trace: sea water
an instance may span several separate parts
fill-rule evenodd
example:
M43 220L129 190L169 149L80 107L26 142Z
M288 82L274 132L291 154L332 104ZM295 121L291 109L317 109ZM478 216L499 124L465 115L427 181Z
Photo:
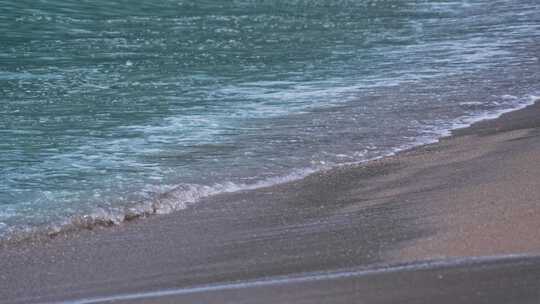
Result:
M401 149L435 140L451 129L531 103L540 90L540 3L536 0L507 1L487 0L355 0L162 0L91 0L0 0L0 238L23 232L55 230L68 226L118 223L128 217L181 210L203 197L229 191L256 188L303 177L315 171L380 157Z

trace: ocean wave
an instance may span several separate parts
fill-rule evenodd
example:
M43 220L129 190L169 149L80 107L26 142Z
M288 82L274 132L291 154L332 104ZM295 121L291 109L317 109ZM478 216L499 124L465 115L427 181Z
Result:
M154 199L137 203L121 208L97 208L91 213L73 216L59 223L36 227L24 226L11 227L0 221L0 242L18 242L30 239L52 238L64 233L80 230L91 230L102 227L108 227L150 216L167 214L185 209L205 198L220 194L259 189L302 179L313 173L329 170L336 167L351 166L394 155L398 153L415 147L438 142L442 138L450 136L454 130L468 127L477 122L485 120L495 119L506 113L522 109L540 100L540 96L531 94L522 98L511 95L504 95L503 98L514 100L513 107L461 117L446 125L451 127L439 128L435 127L424 135L417 137L415 141L392 149L376 157L336 164L328 164L324 162L320 162L312 167L296 170L287 175L274 177L250 184L242 184L230 182L218 183L211 186L196 184L180 184L160 194Z
M169 190L158 195L155 199L132 204L132 206L112 208L95 208L93 212L87 214L68 217L63 221L41 226L10 226L0 222L0 242L12 243L32 239L53 238L61 234L79 230L91 230L102 227L108 227L155 215L169 214L186 208L202 199L219 194L258 189L301 179L324 168L322 166L316 168L297 170L290 174L283 176L269 178L252 184L239 184L231 182L218 183L211 186L195 184L180 184Z

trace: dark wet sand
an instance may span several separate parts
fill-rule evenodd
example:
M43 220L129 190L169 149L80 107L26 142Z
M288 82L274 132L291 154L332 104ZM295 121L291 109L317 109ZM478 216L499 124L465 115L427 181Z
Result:
M128 300L117 299L117 303L157 303L179 303L292 303L296 304L327 303L398 303L402 304L413 303L431 303L444 304L467 303L484 304L501 303L524 303L537 304L540 300L540 257L526 258L516 257L474 262L462 261L449 261L456 263L451 265L410 265L403 269L399 267L354 275L354 273L330 273L331 278L315 277L294 278L290 281L257 282L243 285L214 286L200 290L170 290L168 295L149 294L129 295L134 297Z
M155 291L254 280L263 280L278 276L296 276L308 273L355 269L369 266L437 258L502 255L514 253L540 254L540 104L461 130L437 144L426 146L356 167L346 167L312 175L303 180L258 190L221 195L205 200L186 210L173 214L134 221L120 226L60 235L51 240L22 242L0 246L0 303L43 303ZM146 299L150 303L485 303L540 303L540 260L536 258L515 258L418 270L410 269L349 277L236 289L230 291L202 292L187 295Z

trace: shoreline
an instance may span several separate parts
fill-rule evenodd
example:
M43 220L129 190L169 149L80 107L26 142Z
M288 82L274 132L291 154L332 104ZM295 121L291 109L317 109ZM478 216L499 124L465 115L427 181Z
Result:
M63 301L223 283L368 266L380 263L396 263L453 257L482 256L523 253L534 255L540 254L540 240L535 237L540 228L540 189L536 188L540 170L540 102L528 107L504 114L497 119L480 121L468 128L455 130L452 136L442 138L439 142L409 149L392 156L353 166L346 166L312 174L303 179L259 189L221 194L203 199L200 203L179 212L103 229L84 230L58 235L52 239L23 242L0 247L0 303L35 303ZM261 303L272 303L272 292L249 290L244 297L261 296ZM354 289L347 283L336 287L354 297ZM309 295L312 287L300 286L300 294ZM380 289L392 288L385 284L394 277L379 282ZM420 272L412 271L419 281L426 279ZM486 292L494 292L496 285L486 287Z
M439 136L425 141L418 140L413 143L395 149L375 158L338 164L327 168L306 168L298 169L286 175L273 177L268 180L262 180L254 184L234 185L234 189L225 189L217 190L215 185L210 186L202 185L194 185L202 189L192 189L188 191L199 191L204 190L205 194L187 194L194 197L194 201L183 201L176 203L170 203L169 197L176 198L176 191L184 186L178 186L166 192L160 194L154 199L148 202L141 202L120 212L120 215L101 212L74 216L69 218L62 224L50 224L40 227L33 227L29 230L15 230L0 236L0 248L14 244L27 242L44 241L55 238L59 235L76 233L86 230L93 230L128 224L151 217L181 212L187 208L195 208L198 202L216 196L248 191L255 191L262 188L273 187L301 180L313 174L319 174L342 168L362 166L371 162L397 156L401 154L435 144L460 134L466 134L468 129L475 125L488 121L496 120L508 113L519 111L531 106L540 101L537 96L528 95L529 101L521 103L514 108L501 110L472 117L455 119L461 123L453 122L453 128L438 130Z

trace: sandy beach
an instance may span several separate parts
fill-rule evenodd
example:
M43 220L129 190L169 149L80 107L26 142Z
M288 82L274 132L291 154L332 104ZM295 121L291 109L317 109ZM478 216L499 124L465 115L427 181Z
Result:
M540 253L540 103L505 115L495 120L480 122L461 130L435 144L419 147L393 156L356 166L343 167L311 175L302 180L256 190L217 195L176 213L132 221L119 226L72 232L49 239L3 244L0 248L0 303L104 303L116 300L120 303L508 303L538 303L540 299L540 260L535 256Z

